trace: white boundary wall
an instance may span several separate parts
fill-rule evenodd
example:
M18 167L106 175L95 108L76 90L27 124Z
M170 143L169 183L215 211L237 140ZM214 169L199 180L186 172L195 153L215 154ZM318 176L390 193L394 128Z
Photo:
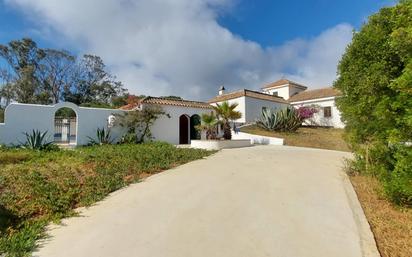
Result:
M250 139L252 144L271 145L284 145L284 139L280 138L271 137L256 135L251 134L242 132L234 133L236 132L232 131L232 139L236 139L234 140L241 139Z
M203 149L210 150L219 150L223 149L240 148L247 147L251 146L251 140L247 139L238 139L236 140L192 140L191 143L191 148Z
M103 128L107 129L108 121L108 117L115 113L122 113L122 110L96 108L80 107L72 103L64 102L54 105L43 105L27 104L13 103L8 106L5 111L5 123L0 123L0 143L8 145L15 144L24 143L26 139L23 133L38 130L42 132L48 131L48 141L54 141L54 124L55 114L57 110L64 107L69 108L75 111L77 122L76 145L82 145L87 144L89 140L88 137L96 138L96 128ZM112 138L118 138L122 132L120 128L112 128Z

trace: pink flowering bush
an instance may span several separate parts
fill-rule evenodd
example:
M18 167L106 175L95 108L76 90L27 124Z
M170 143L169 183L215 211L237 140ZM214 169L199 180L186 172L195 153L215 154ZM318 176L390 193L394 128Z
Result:
M314 114L318 112L318 109L315 107L308 107L302 106L297 109L299 116L300 117L302 121L312 118Z

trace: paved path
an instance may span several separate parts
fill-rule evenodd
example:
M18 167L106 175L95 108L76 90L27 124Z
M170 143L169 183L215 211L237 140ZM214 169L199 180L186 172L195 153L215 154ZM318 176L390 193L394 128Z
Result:
M376 249L368 227L352 189L349 185L346 177L341 171L343 157L348 157L348 154L340 152L288 147L259 146L242 149L224 150L204 160L196 161L151 177L145 181L131 186L115 193L97 205L83 211L81 217L71 218L64 221L65 226L59 226L50 230L51 237L35 256L68 257L86 256L101 257L119 257L128 256L151 257L258 257L262 256L285 257L349 257L376 256Z

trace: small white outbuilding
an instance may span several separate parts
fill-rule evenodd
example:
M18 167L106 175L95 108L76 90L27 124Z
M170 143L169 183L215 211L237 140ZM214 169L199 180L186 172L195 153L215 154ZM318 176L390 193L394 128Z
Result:
M212 113L212 106L204 102L184 100L153 97L146 97L133 104L131 104L121 107L122 110L133 110L143 108L146 106L154 105L161 106L164 111L169 115L167 116L163 116L156 120L151 130L153 136L155 140L168 142L172 144L190 144L191 139L201 139L201 134L194 128L201 123L201 115L204 113Z

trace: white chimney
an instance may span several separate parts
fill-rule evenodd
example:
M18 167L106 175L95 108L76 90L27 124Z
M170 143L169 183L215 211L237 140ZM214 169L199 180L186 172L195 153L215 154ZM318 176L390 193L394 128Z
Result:
M225 93L225 89L223 85L222 85L219 90L219 95L223 95Z

